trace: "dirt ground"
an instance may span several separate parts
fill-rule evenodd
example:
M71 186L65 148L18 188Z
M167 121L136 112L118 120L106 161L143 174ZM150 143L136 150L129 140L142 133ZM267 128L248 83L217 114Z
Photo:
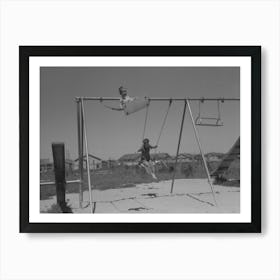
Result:
M171 180L152 183L143 183L135 186L115 189L97 190L92 190L93 201L96 205L95 213L240 213L240 188L227 186L213 185L214 193L217 204L215 205L213 194L209 185L206 179L176 179L174 186L173 193L170 193L171 185ZM79 208L79 193L67 193L66 196L67 203L73 213L90 213L89 198L89 191L83 191L83 208ZM49 210L56 204L56 195L40 201L40 212L53 212Z

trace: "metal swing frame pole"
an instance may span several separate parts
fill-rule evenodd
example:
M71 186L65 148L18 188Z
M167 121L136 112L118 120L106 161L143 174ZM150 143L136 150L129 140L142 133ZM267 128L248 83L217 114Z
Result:
M191 119L195 135L196 140L201 154L205 170L207 174L208 182L210 186L213 197L213 198L215 205L216 206L217 206L217 202L216 200L214 191L209 171L205 158L201 143L199 137L199 136L194 120L192 112L188 98L186 102L187 103L188 109Z
M171 186L171 192L170 190L171 194L173 192L175 177L176 173L176 169L178 160L178 158L180 147L182 135L184 123L185 118L186 108L187 103L185 99L185 101L184 106L182 119L181 124L179 138L178 142L176 155L174 167L173 176Z
M81 110L81 102L79 101L76 102L77 106L77 132L78 138L78 153L79 171L80 178L79 189L79 207L82 208L83 196L83 128L82 130L83 125L82 124L83 122Z
M83 99L81 99L81 103L82 119L84 133L85 145L86 158L87 166L87 172L88 182L89 196L91 211L91 213L94 213L95 209L95 205L93 206L92 194L91 185L90 169L89 160L88 144L87 137L86 120L85 118L84 107Z

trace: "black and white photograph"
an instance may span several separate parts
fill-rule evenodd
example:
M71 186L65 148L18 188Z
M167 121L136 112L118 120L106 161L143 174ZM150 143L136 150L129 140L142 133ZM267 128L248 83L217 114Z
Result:
M235 231L259 221L254 215L258 215L258 186L252 188L251 172L256 172L256 168L251 168L251 157L258 158L258 131L258 123L251 124L251 102L258 102L258 57L261 48L255 47L199 47L99 47L61 48L51 47L30 49L21 47L24 68L24 51L40 51L56 55L29 56L29 124L33 133L29 139L30 155L29 172L31 171L28 201L29 221L35 223L57 223L100 224L104 226L116 223L121 231L126 229L121 226L135 224L138 230L144 222L153 227L162 224L166 227L171 223L183 226L192 224L210 226L216 231L227 223L229 228L224 230ZM66 55L69 50L77 55ZM22 203L27 197L23 191ZM250 230L256 231L255 224ZM195 225L190 231L196 231ZM142 227L140 231L148 230ZM257 135L252 139L251 134ZM203 53L203 57L196 54Z
M240 67L41 67L40 73L40 213L135 213L240 213ZM65 195L60 198L56 192L55 179L55 160L60 161L63 157L66 183ZM186 99L186 92L192 96Z

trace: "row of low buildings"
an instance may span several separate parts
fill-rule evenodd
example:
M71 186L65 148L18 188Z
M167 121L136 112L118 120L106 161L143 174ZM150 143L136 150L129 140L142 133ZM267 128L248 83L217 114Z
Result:
M89 166L90 170L102 169L106 169L111 168L118 165L118 162L115 160L103 160L100 158L93 155L89 154ZM65 159L65 167L66 171L75 171L79 169L79 159L72 160L70 159ZM53 162L52 162L48 159L40 159L40 172L43 173L53 170ZM86 156L84 156L83 159L83 168L87 170L87 163Z
M136 153L132 154L128 154L124 155L118 160L121 164L130 166L137 165L140 159L140 155ZM182 163L187 162L191 163L192 162L197 162L202 160L202 158L200 154L198 154L182 153L178 155L178 157L177 161ZM155 154L151 154L151 159L155 161L162 161L166 163L174 163L176 159L176 157L175 156L171 156L167 153L159 153ZM206 160L209 162L216 162L221 161L224 155L225 154L219 153L209 153L205 155Z
M103 160L100 158L93 155L89 154L89 165L90 170L105 169L109 169L120 165L133 166L138 165L140 158L140 153L135 153L133 154L126 154L121 157L117 160ZM200 154L180 153L177 159L179 163L196 162L201 161L202 159ZM151 155L152 160L159 161L163 162L167 164L171 164L175 162L175 156L171 156L167 153L156 153ZM48 159L40 159L40 172L43 173L53 170L53 163ZM79 169L79 159L71 160L66 158L65 163L66 171L75 171ZM222 160L224 154L218 153L209 153L204 156L208 162L217 162ZM82 162L85 170L87 167L87 163L85 155Z

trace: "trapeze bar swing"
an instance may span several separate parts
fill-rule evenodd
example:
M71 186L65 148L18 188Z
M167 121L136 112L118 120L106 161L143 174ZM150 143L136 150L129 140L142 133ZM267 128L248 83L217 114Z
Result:
M217 116L215 117L208 117L202 116L202 106L204 102L204 98L203 98L197 102L200 104L198 105L199 111L198 115L195 121L195 124L201 126L213 126L217 127L219 126L223 126L223 123L221 119L220 102L223 103L224 103L224 99L217 100Z
M158 145L171 105L173 101L184 101L184 106L180 129L176 155L170 193L173 193L177 164L184 124L186 109L187 107L192 123L195 136L202 158L205 171L206 171L208 183L210 187L215 206L217 206L217 204L213 186L211 180L210 173L206 161L196 126L199 125L210 126L219 126L223 125L221 121L220 108L220 102L229 101L239 101L239 98L171 98L148 98L145 106L146 108L144 129L142 137L144 139L147 122L149 105L151 101L169 101L169 105L165 114L158 138L156 142ZM119 101L119 98L109 97L76 97L77 109L77 119L78 141L80 184L79 204L82 208L83 196L83 186L84 182L83 175L84 143L85 141L85 147L87 171L87 180L89 192L89 200L91 213L95 213L96 203L92 194L92 186L90 172L88 144L86 122L85 116L84 101L99 101L101 102L105 100L115 101ZM199 101L199 106L205 101L216 101L218 108L218 116L215 118L211 118L201 117L201 108L199 107L199 114L195 121L193 115L190 104L190 101ZM214 125L212 124L202 123L203 120L208 120L210 119L215 121Z

